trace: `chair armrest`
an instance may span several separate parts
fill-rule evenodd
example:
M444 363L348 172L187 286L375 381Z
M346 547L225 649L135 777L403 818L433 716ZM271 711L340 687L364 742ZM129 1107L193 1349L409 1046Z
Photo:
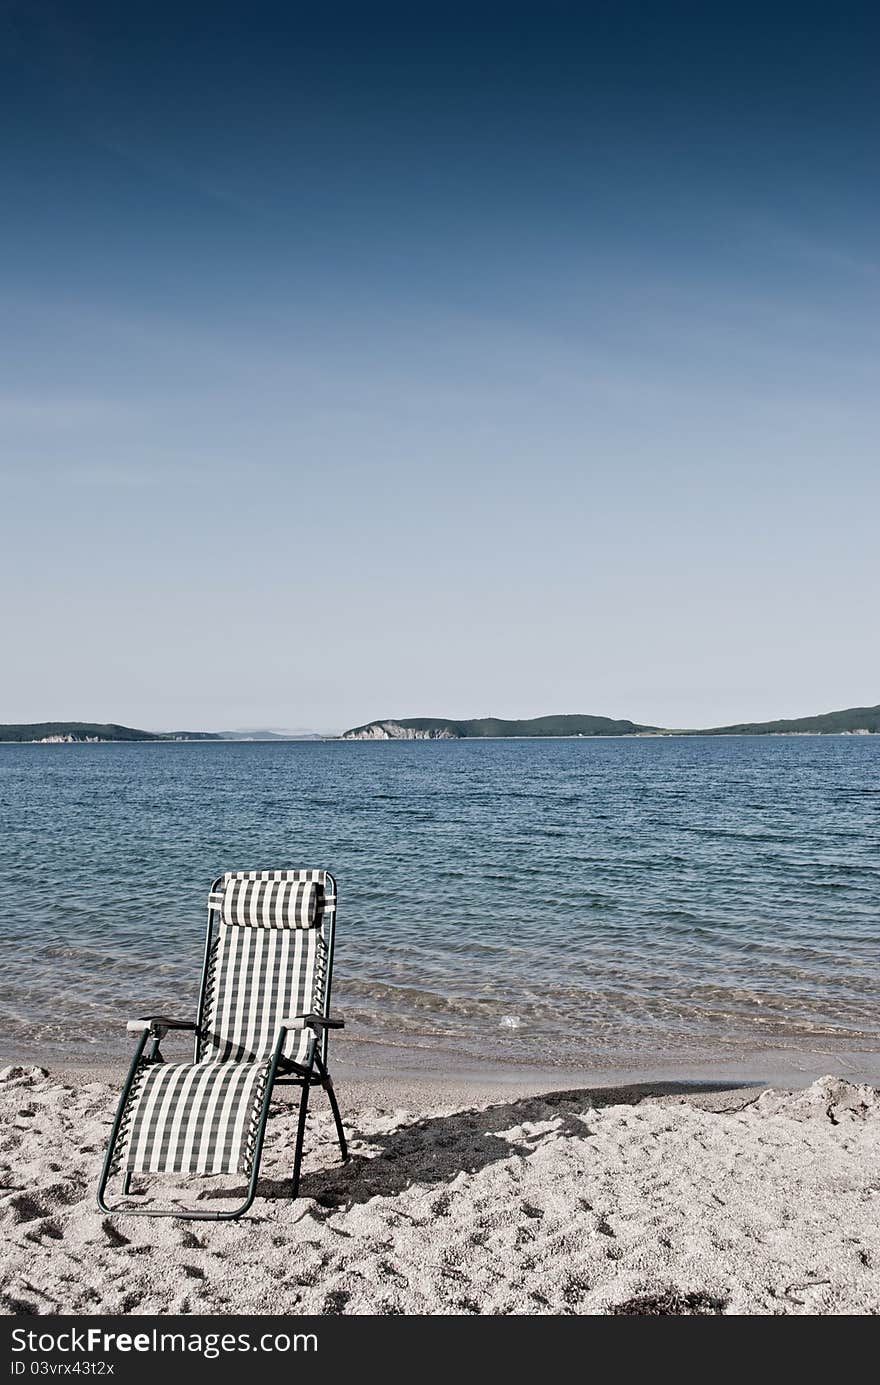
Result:
M344 1027L344 1020L340 1017L327 1017L314 1013L303 1015L283 1018L280 1022L280 1028L287 1030L301 1030L305 1028L322 1029L340 1029Z
M169 1030L176 1030L198 1032L198 1026L195 1022L182 1021L161 1015L156 1015L130 1020L126 1024L127 1031L137 1033L148 1031L154 1038L161 1039Z

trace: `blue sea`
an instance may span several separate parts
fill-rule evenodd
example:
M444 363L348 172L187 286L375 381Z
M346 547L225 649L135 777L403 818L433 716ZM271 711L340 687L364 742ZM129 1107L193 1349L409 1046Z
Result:
M420 1054L429 1061L628 1069L747 1062L753 1054L795 1054L821 1072L873 1066L880 1039L880 737L676 738L655 739L0 746L0 871L4 1056L82 1061L127 1052L124 1018L158 1009L191 1016L196 1004L208 886L226 868L326 866L338 876L340 905L333 1007L344 1011L351 1040Z

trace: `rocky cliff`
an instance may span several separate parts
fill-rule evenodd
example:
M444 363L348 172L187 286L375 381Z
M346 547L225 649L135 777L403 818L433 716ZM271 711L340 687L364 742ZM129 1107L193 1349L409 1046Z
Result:
M403 725L393 720L372 723L346 731L341 739L356 740L375 740L452 739L458 738L455 731L447 727L436 727L421 729Z

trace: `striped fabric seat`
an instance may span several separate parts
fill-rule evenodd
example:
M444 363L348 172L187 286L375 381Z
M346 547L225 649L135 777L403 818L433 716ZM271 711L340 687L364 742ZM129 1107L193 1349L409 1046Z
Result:
M219 911L219 926L210 951L197 1063L144 1063L129 1096L113 1166L133 1172L222 1173L249 1172L249 1148L282 1018L323 1011L326 965L326 942L321 924L327 903L321 871L228 873L208 903ZM305 1027L288 1031L281 1053L288 1065L307 1064L316 1032Z
M220 1174L250 1171L253 1137L269 1068L268 1061L250 1064L209 1062L192 1064L158 1063L144 1065L131 1102L129 1123L118 1164L131 1172Z

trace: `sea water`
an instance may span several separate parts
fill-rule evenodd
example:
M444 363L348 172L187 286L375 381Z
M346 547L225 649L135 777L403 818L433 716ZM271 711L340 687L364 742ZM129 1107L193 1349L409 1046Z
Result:
M89 1057L126 1051L125 1017L162 1010L191 1017L198 997L207 887L226 868L327 867L338 877L339 908L333 1006L345 1012L348 1036L453 1062L647 1068L662 1061L689 1064L772 1050L826 1055L833 1071L835 1054L875 1056L880 1038L880 737L674 737L643 739L57 745L0 745L0 994L5 1055Z

